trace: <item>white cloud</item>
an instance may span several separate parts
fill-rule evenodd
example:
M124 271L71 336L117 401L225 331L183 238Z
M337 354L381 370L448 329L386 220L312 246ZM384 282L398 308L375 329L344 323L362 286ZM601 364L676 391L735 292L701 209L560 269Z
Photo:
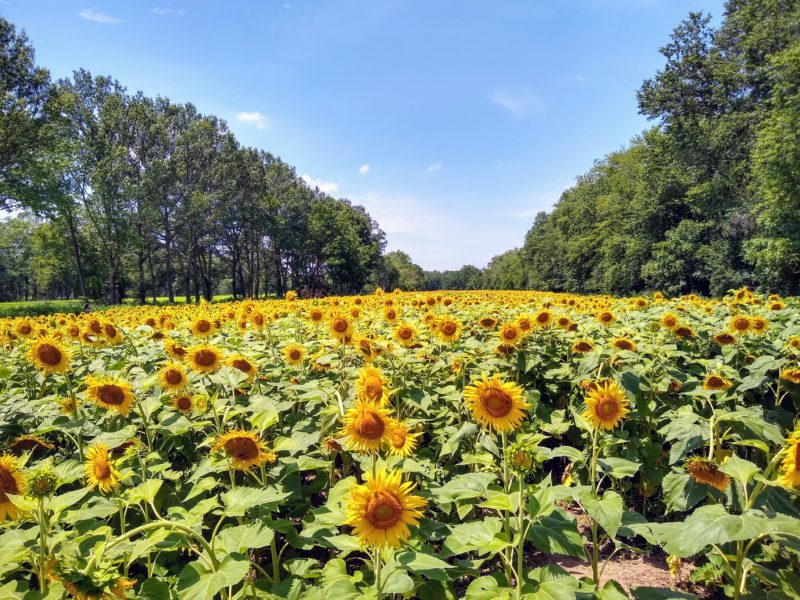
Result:
M329 181L325 181L320 179L316 179L307 174L303 174L301 178L310 188L318 188L320 192L331 195L338 191L339 187L339 182Z
M359 167L358 172L363 175L369 174L370 170L370 165L368 164L364 164Z
M262 130L267 128L269 124L267 118L259 112L255 111L253 112L239 112L236 116L237 120L246 124L253 125L258 129Z
M78 16L85 20L103 24L119 24L123 22L123 19L116 17L91 9L82 9L78 14Z
M181 16L186 13L182 10L171 8L155 7L151 12L159 16L168 16L172 15L177 16Z
M494 90L491 97L492 102L502 109L510 113L514 119L520 120L533 115L542 115L546 112L544 105L540 98L529 89L526 88L518 90Z
M427 172L430 173L441 171L443 167L442 161L439 161L432 163L427 166Z

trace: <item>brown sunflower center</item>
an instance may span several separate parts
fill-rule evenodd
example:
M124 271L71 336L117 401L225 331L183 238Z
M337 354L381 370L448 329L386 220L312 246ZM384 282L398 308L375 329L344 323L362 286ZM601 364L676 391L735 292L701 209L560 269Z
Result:
M173 344L172 351L176 356L184 357L186 354L186 350L180 346L174 345Z
M584 341L580 341L575 346L578 351L583 352L587 352L591 350L592 349L592 345L588 342Z
M106 460L102 459L94 459L92 468L95 478L99 481L105 481L110 477L111 473L111 468L109 464Z
M123 390L118 386L114 384L104 384L99 387L97 394L100 400L105 404L117 406L123 404L125 400L125 395Z
M211 330L211 323L207 320L201 319L196 322L195 328L198 332L205 333Z
M317 321L321 320L323 315L320 311L313 311L311 314L311 318L313 321Z
M494 387L489 387L482 392L481 397L481 402L485 410L493 417L498 418L506 416L511 410L513 406L513 402L510 396L501 389Z
M393 320L396 318L396 314L394 310L390 310L385 313L387 319L392 320Z
M32 329L30 325L26 323L22 324L19 328L19 330L22 334L26 335L30 333Z
M405 430L402 428L397 428L392 432L391 439L391 444L396 448L401 448L405 445L407 436Z
M16 480L10 470L0 465L0 502L4 502L8 501L6 494L10 494L14 495L19 494L19 488Z
M180 385L183 381L183 376L181 372L176 369L168 369L165 373L164 377L166 381L169 385Z
M600 399L597 404L595 410L596 413L601 419L606 420L612 419L617 416L619 409L619 403L613 398L609 398L605 397Z
M712 389L716 389L721 388L725 386L725 381L721 377L714 375L707 378L706 386Z
M541 313L536 316L536 318L537 322L541 324L545 324L548 322L549 318L549 314L545 313Z
M211 350L207 349L200 349L195 356L195 362L199 365L205 367L209 367L213 366L216 362L218 358L215 352Z
M186 396L180 396L176 401L176 405L179 410L184 411L189 411L192 407L192 402L190 397Z
M104 327L104 331L107 337L112 338L116 337L117 333L117 331L114 326L110 324L106 324Z
M259 454L259 449L257 443L253 440L247 437L237 437L227 441L224 446L225 449L228 454L240 460L251 460L257 458Z
M372 527L379 529L388 529L394 526L400 521L402 514L402 505L393 493L386 491L374 492L367 505L365 517Z
M300 360L302 354L300 350L296 348L292 348L289 352L289 356L291 360L295 361Z
M410 327L403 327L398 331L398 335L401 339L406 340L408 340L412 338L413 334L413 332Z
M371 440L379 439L383 435L385 428L385 423L379 414L369 411L364 414L356 424L356 430L361 437Z
M383 387L382 382L380 378L376 376L371 376L366 380L365 387L365 395L372 400L377 400L382 396L383 392Z
M456 324L450 321L447 321L441 324L441 330L445 335L450 336L455 334L457 329Z
M673 327L676 325L676 321L675 317L669 316L668 316L664 318L664 324L668 327Z
M341 318L336 318L333 323L333 328L337 333L342 333L346 332L348 327L348 323L345 319Z
M506 327L503 331L503 335L504 339L509 340L513 340L517 337L517 332L516 328L512 327Z
M601 321L605 322L609 322L613 319L613 315L609 312L602 312L600 316Z
M744 317L737 317L734 322L734 327L736 330L743 331L747 329L751 325L748 319Z
M624 340L619 340L616 342L616 346L618 349L627 350L632 350L633 346L633 345L631 341L622 339Z
M264 319L263 315L259 314L256 314L253 318L253 320L256 324L260 326L264 324Z
M251 364L247 360L243 359L236 359L232 361L232 365L237 369L245 373L249 373L253 368Z
M37 348L37 356L42 363L51 366L55 366L59 364L62 358L62 352L55 346L49 343L45 343Z

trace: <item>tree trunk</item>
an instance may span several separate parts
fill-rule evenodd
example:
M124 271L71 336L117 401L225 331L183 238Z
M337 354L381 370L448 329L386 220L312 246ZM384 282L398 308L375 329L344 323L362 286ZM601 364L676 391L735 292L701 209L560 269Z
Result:
M86 295L85 282L81 257L74 220L73 210L69 209L66 212L68 227L75 261L79 284L80 292L83 299L86 300Z

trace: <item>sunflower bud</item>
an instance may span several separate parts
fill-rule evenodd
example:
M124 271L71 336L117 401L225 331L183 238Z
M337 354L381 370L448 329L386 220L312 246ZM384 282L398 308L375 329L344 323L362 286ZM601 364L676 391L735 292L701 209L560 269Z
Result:
M27 494L33 498L40 499L51 496L56 490L59 484L58 478L48 466L33 472L29 475L27 481Z

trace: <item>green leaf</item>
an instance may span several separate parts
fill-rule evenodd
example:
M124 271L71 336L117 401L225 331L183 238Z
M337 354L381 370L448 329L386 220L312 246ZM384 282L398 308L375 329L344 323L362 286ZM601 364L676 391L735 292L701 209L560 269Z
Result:
M724 473L730 476L739 482L746 487L752 476L759 472L759 468L751 462L740 458L737 455L733 454L719 466L719 470Z
M250 569L249 561L242 554L230 554L223 559L217 572L213 573L209 572L197 561L191 563L184 568L179 578L177 588L179 600L195 600L201 598L213 598L215 594L224 588L235 585L242 581Z
M536 548L545 553L569 555L574 557L585 558L583 538L579 534L575 521L565 517L562 510L558 509L551 515L543 518L529 527L528 537Z
M619 479L634 476L640 468L641 464L636 462L620 458L612 458L599 459L598 462L604 472L609 474L612 478Z
M596 592L596 596L597 600L629 600L629 597L622 586L618 583L612 580L608 580L601 589Z
M599 501L589 490L579 495L579 501L585 510L606 532L610 538L614 539L622 521L623 505L622 497L616 492L610 490L605 492L603 498Z
M487 553L487 547L502 530L502 523L500 519L494 518L488 518L480 521L459 524L451 527L451 532L444 542L442 556L447 557L473 551L483 554Z
M125 498L129 504L137 504L141 502L149 502L151 503L155 501L155 497L160 489L163 482L162 480L150 479L126 491Z
M272 541L274 537L274 531L264 524L259 522L252 523L223 529L215 541L215 549L221 549L228 553L241 552L247 549L267 547Z
M256 507L261 507L272 511L280 501L291 495L290 492L280 492L272 486L265 489L242 487L238 487L225 493L222 497L225 507L225 513L229 516L244 516L245 512L250 509Z
M668 511L685 511L690 509L706 496L708 487L702 484L696 483L687 473L671 472L665 476L662 482L662 487L666 506Z
M465 600L509 600L513 598L512 591L508 588L501 588L496 579L490 576L484 576L476 579L471 582L466 591Z
M631 592L635 600L699 600L699 596L692 594L675 591L666 588L644 587L632 587Z

